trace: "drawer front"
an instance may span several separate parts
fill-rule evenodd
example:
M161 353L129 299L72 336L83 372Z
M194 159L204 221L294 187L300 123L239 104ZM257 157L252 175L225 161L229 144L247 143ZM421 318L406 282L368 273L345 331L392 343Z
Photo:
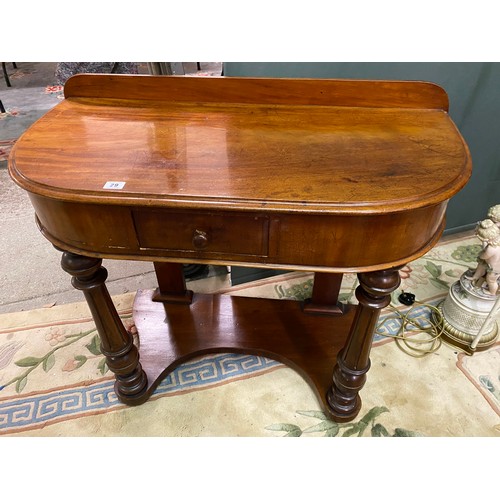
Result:
M232 214L169 211L165 210L138 210L133 212L135 226L140 247L144 249L154 249L200 255L212 254L268 256L269 221L267 217L258 215L240 214Z

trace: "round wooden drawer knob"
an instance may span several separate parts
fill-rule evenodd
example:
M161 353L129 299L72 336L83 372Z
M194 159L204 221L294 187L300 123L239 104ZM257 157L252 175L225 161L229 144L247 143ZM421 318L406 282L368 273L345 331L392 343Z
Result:
M208 234L204 231L199 230L195 230L194 232L193 239L193 244L195 248L200 249L205 248L208 243Z

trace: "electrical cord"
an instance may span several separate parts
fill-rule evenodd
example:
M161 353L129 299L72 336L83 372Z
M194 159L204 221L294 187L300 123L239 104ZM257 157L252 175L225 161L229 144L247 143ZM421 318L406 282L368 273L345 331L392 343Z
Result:
M416 301L414 295L404 292L397 298L400 302L406 305L411 305L410 309L403 313L391 304L390 307L399 318L401 325L396 335L386 334L379 331L386 322L394 319L393 316L388 316L381 321L377 329L376 333L384 337L393 338L400 349L407 354L413 357L423 357L429 354L436 352L442 344L441 336L444 330L444 321L440 310L436 307L432 305ZM429 327L424 327L415 320L410 317L412 312L417 307L425 307L430 309L434 314L430 314ZM418 333L426 333L430 338L419 338L407 337ZM430 344L429 348L423 346ZM410 329L410 325L414 327Z

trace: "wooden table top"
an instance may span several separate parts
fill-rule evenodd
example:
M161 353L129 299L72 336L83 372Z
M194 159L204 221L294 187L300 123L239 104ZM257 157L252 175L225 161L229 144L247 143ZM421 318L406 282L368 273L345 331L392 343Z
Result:
M374 213L393 212L433 205L451 197L465 185L471 173L470 153L459 132L447 113L448 102L445 92L436 85L423 82L395 82L334 80L245 78L216 78L120 75L77 75L66 83L64 100L34 124L16 143L8 163L14 181L28 191L55 199L99 203L187 208L207 208L214 206L237 210L294 211L317 213ZM109 181L126 183L121 189L103 189Z

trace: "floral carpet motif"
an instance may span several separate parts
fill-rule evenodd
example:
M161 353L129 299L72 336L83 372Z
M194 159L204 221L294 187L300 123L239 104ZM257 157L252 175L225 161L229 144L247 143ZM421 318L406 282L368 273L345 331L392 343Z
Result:
M149 401L138 407L128 407L118 402L113 389L114 380L100 351L100 339L84 302L0 316L0 435L61 436L113 435L118 436L249 436L327 437L476 436L497 436L500 432L500 344L473 356L466 356L444 343L431 355L419 358L412 357L398 347L393 337L399 332L401 324L393 309L387 308L381 316L371 355L372 364L366 385L361 392L363 404L360 414L353 422L339 424L331 421L322 411L311 389L297 373L279 362L262 357L242 354L217 353L184 363L164 379ZM445 296L450 285L469 267L474 267L479 248L475 237L462 237L439 245L426 255L401 269L402 286L393 295L392 306L401 311L409 310L396 300L401 291L414 293L420 305L412 310L413 317L423 325L429 322L430 314L427 304L435 304ZM303 300L311 295L313 274L295 272L220 290L221 293L288 300ZM113 298L125 326L140 344L131 316L133 293ZM344 275L340 298L345 302L355 303L356 275Z

